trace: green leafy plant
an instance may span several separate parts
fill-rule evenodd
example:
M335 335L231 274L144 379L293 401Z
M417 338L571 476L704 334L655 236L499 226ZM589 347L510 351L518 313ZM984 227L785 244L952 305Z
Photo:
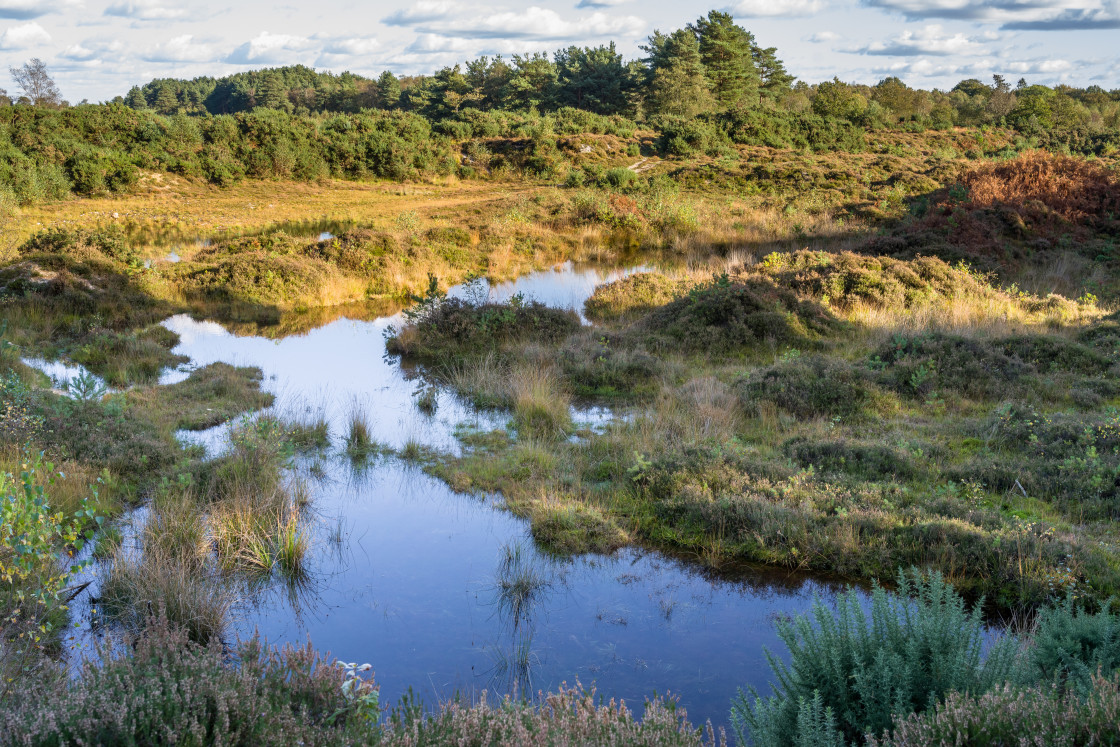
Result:
M89 498L70 516L52 509L46 490L54 481L54 464L44 461L42 453L26 455L18 477L10 473L0 473L0 677L0 701L20 677L35 668L41 656L55 643L54 638L73 592L68 586L71 578L85 566L85 562L69 562L93 537L105 518L93 510Z

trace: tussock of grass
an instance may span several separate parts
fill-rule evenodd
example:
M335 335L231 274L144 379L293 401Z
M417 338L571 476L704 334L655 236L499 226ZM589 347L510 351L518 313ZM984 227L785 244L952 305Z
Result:
M513 369L509 381L509 394L513 412L513 425L519 432L529 436L557 437L571 430L570 403L568 395L563 390L557 373L550 368L524 366Z
M219 362L195 370L183 381L170 385L131 390L125 395L129 404L141 412L144 417L171 429L204 430L232 419L244 413L265 408L274 403L273 395L260 390L262 374L259 368L238 368Z
M134 631L142 628L154 614L164 614L171 623L185 630L190 640L203 643L221 637L227 628L236 597L235 591L215 574L201 573L197 567L186 565L154 548L146 548L142 554L120 550L101 570L99 606L104 616Z

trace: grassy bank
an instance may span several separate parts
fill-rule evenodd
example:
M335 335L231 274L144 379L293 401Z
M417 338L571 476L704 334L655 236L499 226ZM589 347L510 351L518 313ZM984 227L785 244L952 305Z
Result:
M1116 177L1092 164L1028 155L1012 167L981 168L965 176L968 199L945 190L881 235L814 242L809 249L716 259L678 272L634 275L598 289L586 306L597 327L541 334L541 314L524 316L520 309L437 302L398 336L396 351L426 361L468 400L510 408L514 416L507 430L466 436L463 457L429 457L426 467L462 491L500 491L513 510L531 519L535 538L559 552L603 551L632 541L673 548L714 566L737 558L861 578L889 577L898 566L936 567L961 588L1001 606L1035 605L1066 589L1089 589L1103 599L1120 588L1114 518L1119 465L1115 443L1115 316L1092 292L1111 289L1111 258L1095 252L1115 235L1115 213L1083 213L1047 186L1058 172L1082 186L1075 192L1091 202L1117 200ZM571 396L611 399L630 412L598 432L576 430L566 415ZM1011 280L1037 277L1043 265L1076 291L1078 300L1026 292ZM521 415L520 371L534 371L533 411L554 413L543 429ZM1060 237L1076 231L1080 242L1063 248ZM976 264L997 266L1000 273L975 270Z

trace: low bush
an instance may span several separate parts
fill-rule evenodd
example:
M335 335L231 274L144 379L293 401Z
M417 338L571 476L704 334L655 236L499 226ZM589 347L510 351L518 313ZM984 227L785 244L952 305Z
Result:
M936 573L924 578L915 572L899 574L897 594L874 588L869 618L854 590L838 598L836 612L817 600L811 614L777 622L778 633L792 655L789 666L772 654L768 658L777 680L772 695L764 699L755 691L740 694L732 706L732 721L739 739L763 747L815 744L835 747L860 741L865 734L879 735L892 726L894 714L922 713L934 709L944 695L956 691L980 695L1020 676L1016 642L1008 637L986 646L980 604L969 611L961 597Z
M580 328L579 316L572 311L551 308L542 303L516 295L505 303L475 302L457 298L446 298L439 294L434 279L428 294L413 307L408 324L387 341L390 352L420 358L439 359L446 355L459 356L468 353L481 353L500 345L518 340L531 340L539 342L557 342Z
M1001 747L1018 744L1046 745L1057 747L1085 747L1116 744L1120 739L1120 680L1094 676L1086 693L1064 692L1053 686L1018 688L1010 684L986 693L949 693L941 704L928 711L897 717L890 732L878 737L870 735L867 742L870 747L955 747L960 744L975 747Z
M867 372L840 359L822 355L810 355L795 357L755 372L737 385L741 402L748 411L756 411L761 402L770 402L801 420L817 418L839 418L847 420L859 417L873 403L874 387Z
M916 476L917 470L908 454L898 449L887 445L854 443L840 440L830 441L812 441L802 436L787 441L783 449L795 462L805 467L812 467L821 473L841 472L872 480L892 479L907 480Z
M80 676L55 687L37 686L8 701L0 711L0 744L5 746L91 744L149 745L156 744L206 745L369 744L376 742L363 704L376 697L376 685L362 679L349 698L343 688L344 670L308 647L275 649L254 638L235 647L235 661L216 639L206 646L192 643L185 634L164 621L145 626L146 633L128 644L87 657Z
M657 272L640 272L615 281L598 286L585 303L585 312L590 319L601 323L640 316L681 297L687 293L688 287L687 281L673 279Z
M1040 613L1031 636L1029 660L1035 671L1035 677L1042 682L1052 680L1060 687L1070 689L1082 695L1103 684L1093 679L1098 676L1112 681L1120 672L1120 616L1110 610L1112 600L1108 600L1096 613L1090 613L1070 595L1061 604L1046 608Z
M651 346L714 354L726 354L761 345L811 345L826 332L838 330L839 322L817 303L800 300L790 292L765 282L734 282L725 274L691 288L686 295L653 310L634 323L635 327L646 334Z

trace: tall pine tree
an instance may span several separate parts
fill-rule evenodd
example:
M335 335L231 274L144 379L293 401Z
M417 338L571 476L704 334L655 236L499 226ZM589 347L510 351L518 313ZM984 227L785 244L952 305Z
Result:
M649 46L642 48L651 54L650 65L652 72L649 91L649 110L651 114L691 117L709 110L713 107L713 100L709 90L698 42L691 30L681 29L667 36L655 31L649 39Z
M753 51L756 46L753 35L734 23L733 17L729 14L714 10L690 25L689 29L698 39L700 57L703 63L713 96L721 106L730 107L742 104L752 104L758 100L758 90L761 84L760 76L755 64Z

